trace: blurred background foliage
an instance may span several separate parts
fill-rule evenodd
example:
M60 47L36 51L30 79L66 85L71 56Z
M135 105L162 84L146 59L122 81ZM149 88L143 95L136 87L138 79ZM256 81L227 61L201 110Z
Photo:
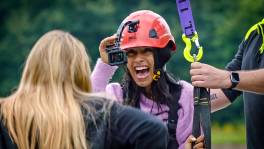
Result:
M44 0L2 0L0 3L0 44L0 96L7 96L15 89L19 82L24 62L31 48L38 38L44 33L53 29L60 29L68 31L83 41L87 48L87 51L92 59L92 65L94 65L99 55L98 50L98 46L100 42L104 37L109 36L116 32L120 22L130 13L136 10L143 9L149 9L158 13L166 19L176 40L177 50L166 67L176 76L185 80L190 81L189 70L190 65L183 57L183 51L184 45L181 39L182 32L180 26L175 1L163 0ZM221 0L216 1L210 0L192 0L191 3L194 18L199 35L201 44L204 48L204 53L203 62L222 68L230 61L236 52L238 46L248 29L254 24L263 18L264 10L263 8L264 4L264 0L231 0L233 1ZM231 106L224 110L217 112L212 115L213 122L221 125L227 122L230 123L243 122L243 104L242 97ZM118 71L112 80L118 80L123 71Z

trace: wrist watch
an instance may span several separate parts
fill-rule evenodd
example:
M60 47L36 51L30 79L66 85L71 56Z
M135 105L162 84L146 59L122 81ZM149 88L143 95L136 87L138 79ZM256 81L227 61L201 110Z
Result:
M231 72L230 77L230 79L232 84L230 88L228 89L232 89L235 88L238 84L240 80L239 75L239 73L235 72Z

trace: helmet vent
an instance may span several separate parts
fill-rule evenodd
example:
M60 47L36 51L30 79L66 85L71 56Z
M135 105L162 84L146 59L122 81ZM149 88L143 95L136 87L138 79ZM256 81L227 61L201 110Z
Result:
M149 37L152 38L158 38L157 33L155 29L151 29L149 32Z

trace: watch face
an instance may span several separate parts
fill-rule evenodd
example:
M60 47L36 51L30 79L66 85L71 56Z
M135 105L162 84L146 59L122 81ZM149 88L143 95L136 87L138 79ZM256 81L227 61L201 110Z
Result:
M239 74L235 72L233 72L231 73L232 77L231 76L232 80L230 81L238 83L240 81L239 76Z

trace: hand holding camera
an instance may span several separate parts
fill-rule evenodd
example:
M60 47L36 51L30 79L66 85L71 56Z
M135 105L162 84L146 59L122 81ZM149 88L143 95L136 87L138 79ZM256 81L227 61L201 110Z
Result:
M114 46L116 40L116 36L115 34L109 37L107 37L100 42L99 49L100 56L102 61L107 64L109 63L108 60L107 48L108 50L109 48Z
M128 31L131 32L136 32L135 26L140 22L137 20L134 21L129 21L121 24L118 29L116 34L112 36L106 38L101 41L99 48L99 50L102 61L112 66L125 64L127 62L127 58L126 54L120 47L122 35L123 30L124 30L127 25L129 26Z

